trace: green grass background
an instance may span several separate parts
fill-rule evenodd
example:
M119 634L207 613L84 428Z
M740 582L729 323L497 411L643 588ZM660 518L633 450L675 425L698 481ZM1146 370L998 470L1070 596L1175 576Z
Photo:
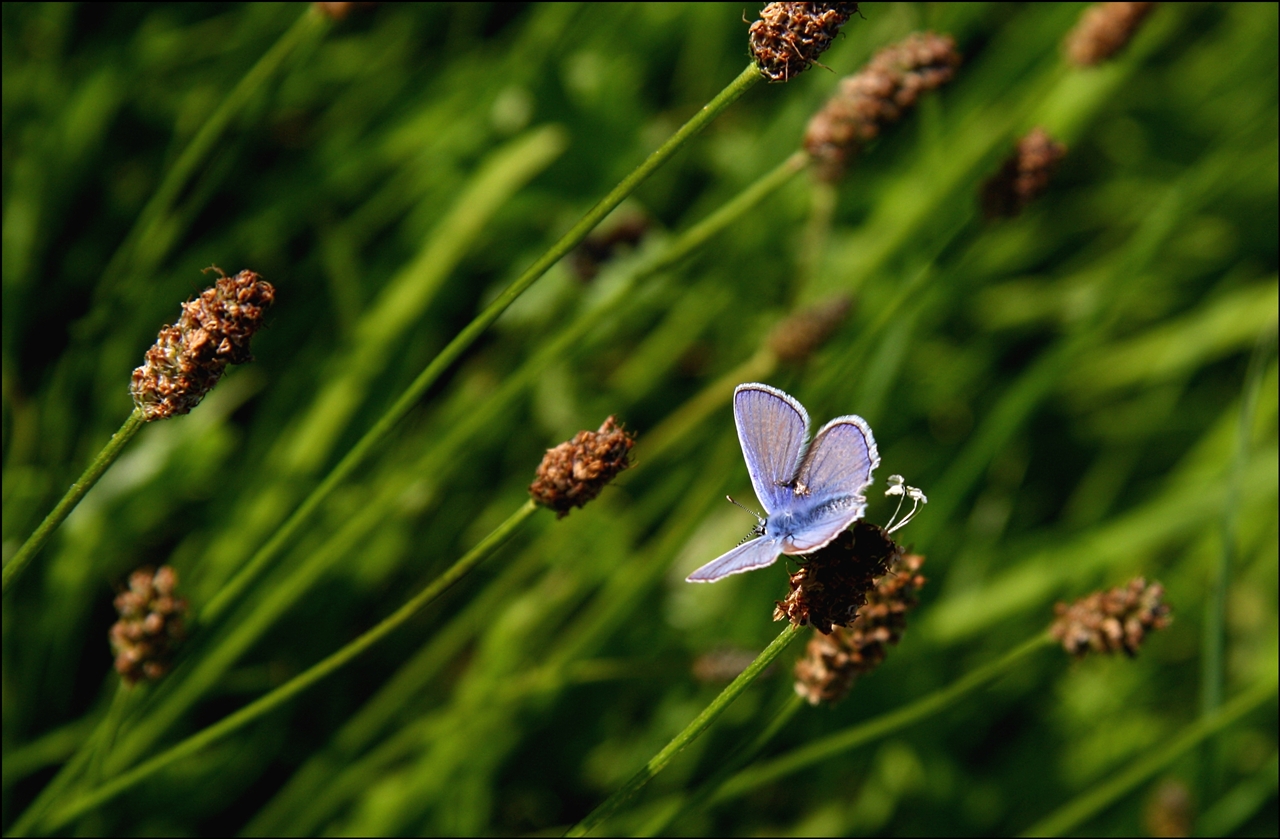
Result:
M765 380L801 399L817 422L852 411L871 422L883 459L868 518L888 519L883 477L901 472L931 503L900 537L926 556L929 582L901 645L836 708L802 708L763 750L775 757L928 695L1031 638L1051 621L1053 603L1144 575L1164 583L1175 620L1134 659L1080 660L1043 649L990 686L917 723L674 822L676 833L1014 834L1134 768L1224 699L1277 677L1277 6L1164 5L1120 58L1090 71L1066 67L1059 45L1084 5L866 5L816 67L786 85L757 85L641 187L618 212L650 218L650 235L586 283L560 263L509 309L214 624L194 635L174 674L138 694L65 802L268 692L388 615L518 508L544 450L614 413L639 435L636 469L564 521L542 512L496 555L390 639L283 707L62 828L79 834L562 832L618 787L704 707L723 685L696 680L692 663L711 651L758 652L778 631L769 614L785 590L784 564L709 586L685 585L683 575L735 544L753 522L722 497L752 498L727 400L736 381ZM473 315L747 63L740 5L382 5L330 23L294 4L16 5L3 5L3 308L4 556L8 559L131 410L127 379L160 326L208 282L200 268L255 269L278 293L251 364L233 370L192 414L146 427L6 596L3 614L4 823L7 829L99 725L117 689L106 639L113 593L136 566L172 563L197 614ZM954 79L856 159L824 227L808 173L793 176L684 260L649 271L675 241L796 151L808 117L878 49L922 27L953 34L966 60ZM1152 803L1183 789L1195 832L1276 834L1277 723L1274 692L1261 709L1145 777L1072 830L1110 835L1152 831ZM605 826L610 833L653 830L788 698L797 644L700 739ZM1071 149L1048 194L1015 220L984 222L976 193L1022 132L1042 124ZM798 307L842 292L855 300L852 316L807 363L782 365L760 349L770 329Z

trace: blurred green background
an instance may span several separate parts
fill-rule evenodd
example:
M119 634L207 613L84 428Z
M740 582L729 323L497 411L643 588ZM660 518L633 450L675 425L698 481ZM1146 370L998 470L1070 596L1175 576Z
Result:
M786 590L784 564L703 587L682 578L744 537L753 521L722 498L752 499L727 400L736 381L765 380L800 399L817 422L854 412L871 422L883 459L868 518L888 519L883 477L901 472L931 503L899 537L927 557L928 584L901 645L836 708L803 708L764 749L768 759L923 697L1031 638L1052 620L1052 605L1142 575L1164 583L1175 621L1134 659L1082 659L1046 648L991 686L916 724L672 823L670 831L709 834L1013 834L1117 778L1188 729L1212 704L1275 677L1277 666L1277 8L1274 4L1162 5L1117 59L1087 71L1066 66L1060 46L1084 4L865 4L817 67L786 84L756 86L637 191L600 229L642 221L647 233L585 278L565 259L523 296L315 515L222 621L198 633L167 680L138 692L114 739L74 789L87 790L285 682L393 611L518 507L544 450L614 413L639 435L635 469L566 520L542 512L501 551L402 630L297 700L62 828L84 834L505 834L564 831L622 783L720 692L703 656L748 660L779 632L770 611ZM473 315L747 64L745 10L733 4L399 4L356 8L336 23L295 4L3 5L4 556L8 559L131 410L127 380L158 329L209 281L200 268L254 269L278 289L251 365L233 369L194 413L145 428L14 587L3 604L4 823L8 829L101 721L117 687L107 643L114 594L134 567L172 563L197 613ZM953 34L965 60L953 81L875 141L839 185L828 225L809 173L796 174L683 261L651 270L673 242L792 155L814 110L880 48L920 28ZM1257 711L1161 768L1073 829L1095 834L1276 834L1277 724L1275 694ZM651 831L790 697L799 644L605 828L609 832ZM977 192L1023 132L1040 124L1070 148L1048 193L1015 220L983 221ZM852 296L853 313L808 361L782 364L760 347L789 312L840 293Z

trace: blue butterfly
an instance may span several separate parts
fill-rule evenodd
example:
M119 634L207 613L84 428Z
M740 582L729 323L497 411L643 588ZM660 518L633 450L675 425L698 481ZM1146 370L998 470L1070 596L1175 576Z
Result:
M810 444L808 440L809 417L800 403L786 393L761 383L738 385L733 400L735 424L755 493L766 513L753 530L753 537L687 576L688 582L715 582L727 576L768 566L775 562L779 554L804 555L824 547L866 511L864 491L873 481L871 473L880 463L871 429L861 417L850 415L834 418L819 430Z

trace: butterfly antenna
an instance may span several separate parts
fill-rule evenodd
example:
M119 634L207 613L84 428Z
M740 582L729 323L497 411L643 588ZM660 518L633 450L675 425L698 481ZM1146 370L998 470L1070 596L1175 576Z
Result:
M757 520L763 524L766 520L761 514L751 509L746 507L738 502L730 496L726 495L726 499L735 505L754 516Z
M766 522L766 518L759 513L751 509L746 507L735 500L730 496L726 495L726 499L735 505L754 516L757 520L758 524L753 529L752 536L763 535Z

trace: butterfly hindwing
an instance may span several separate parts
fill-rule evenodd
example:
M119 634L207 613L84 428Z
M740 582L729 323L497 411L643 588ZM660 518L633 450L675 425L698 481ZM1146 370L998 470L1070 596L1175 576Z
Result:
M776 540L764 538L755 538L736 547L694 571L685 580L689 582L715 582L727 576L768 566L775 562L782 550Z

